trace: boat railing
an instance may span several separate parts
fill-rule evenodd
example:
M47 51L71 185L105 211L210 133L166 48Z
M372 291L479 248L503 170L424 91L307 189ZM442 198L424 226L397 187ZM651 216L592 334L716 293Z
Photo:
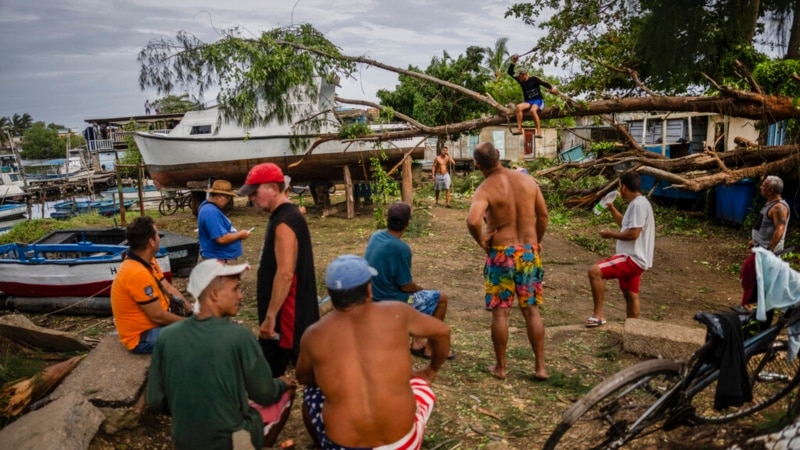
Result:
M88 141L88 146L89 150L97 151L98 150L114 150L114 139L102 139L100 140L92 140Z

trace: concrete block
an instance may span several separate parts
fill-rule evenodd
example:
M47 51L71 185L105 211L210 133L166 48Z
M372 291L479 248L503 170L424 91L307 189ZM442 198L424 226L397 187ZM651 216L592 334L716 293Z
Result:
M103 424L103 430L111 435L118 430L136 425L144 409L142 397L151 361L150 355L137 355L130 352L122 345L116 332L112 332L104 337L75 370L62 382L50 396L49 400L55 400L74 392L84 396L105 415L106 420Z
M81 395L73 392L65 395L60 400L50 403L41 409L26 414L0 431L0 450L55 449L88 449L90 443L104 418L102 413Z
M705 341L706 328L690 328L673 324L640 319L628 319L624 322L623 349L627 352L645 356L658 357L676 360L687 360Z

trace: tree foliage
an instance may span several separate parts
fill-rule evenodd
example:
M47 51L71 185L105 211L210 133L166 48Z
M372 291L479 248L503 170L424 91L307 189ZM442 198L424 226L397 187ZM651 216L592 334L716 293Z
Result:
M185 112L198 109L202 106L198 101L190 99L189 94L183 94L179 96L175 95L168 95L154 101L151 106L161 114L185 113Z
M666 93L684 93L687 88L709 86L702 72L717 80L739 77L732 62L739 59L748 67L754 67L767 58L754 49L755 40L788 18L787 10L793 10L795 1L785 0L609 0L534 0L515 4L507 10L506 17L514 17L546 31L546 36L539 41L541 62L556 64L574 73L569 79L571 91L587 94L589 98L605 96L609 91L619 95L641 94L629 76L609 68L628 68L636 71L645 85ZM555 12L546 20L540 20L542 10ZM784 12L782 16L775 14L779 10Z
M399 82L394 91L382 89L376 93L382 104L403 114L413 117L421 123L431 126L459 122L476 118L483 114L490 112L489 106L473 98L444 86L436 84L408 75L400 75ZM434 57L423 73L479 93L484 92L487 82L492 78L481 65L484 59L485 49L476 46L472 46L466 49L466 53L454 59L445 51L441 57ZM410 71L421 72L417 67L409 66ZM455 133L450 137L455 139L461 133Z
M45 159L63 157L66 155L66 143L60 140L57 129L45 126L44 122L35 122L29 129L24 132L23 136L21 156L26 159Z
M212 43L203 42L193 35L183 31L178 32L176 38L151 41L139 54L138 60L141 64L139 82L142 89L153 87L161 94L169 94L178 87L195 87L200 98L207 89L218 87L220 91L218 99L222 112L222 119L240 123L246 128L276 120L282 123L290 122L300 112L296 101L310 96L314 100L318 94L319 76L333 81L338 77L347 77L354 71L355 65L341 56L339 49L309 24L277 28L265 32L256 38L243 38L238 27L220 31L220 39ZM322 123L304 120L303 125L311 129L320 127Z

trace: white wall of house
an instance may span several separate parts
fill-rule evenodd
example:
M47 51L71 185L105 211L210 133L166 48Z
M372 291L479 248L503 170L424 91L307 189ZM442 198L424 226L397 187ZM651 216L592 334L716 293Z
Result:
M531 154L525 154L525 135L513 135L507 127L493 126L481 129L479 134L462 136L456 141L448 141L444 144L448 147L451 156L456 159L472 159L474 147L481 142L491 142L500 152L501 159L513 161L522 161L526 159L534 159L540 157L555 158L557 153L558 130L543 128L543 139L530 139L536 143L531 149ZM436 138L429 138L425 151L425 159L430 160L435 159L436 143Z

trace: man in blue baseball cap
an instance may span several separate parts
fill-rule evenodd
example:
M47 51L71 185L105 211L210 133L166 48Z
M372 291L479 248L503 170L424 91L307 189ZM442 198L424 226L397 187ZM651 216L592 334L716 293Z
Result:
M435 398L430 386L450 351L450 328L437 318L419 312L405 302L373 302L371 280L378 272L363 258L353 255L343 255L334 260L326 269L325 281L335 310L308 328L302 337L296 375L299 382L306 385L304 397L304 417L309 433L319 448L373 448L378 447L419 449L422 443L425 426L431 414ZM408 345L408 334L428 338L432 345L433 353L428 365L413 371Z

